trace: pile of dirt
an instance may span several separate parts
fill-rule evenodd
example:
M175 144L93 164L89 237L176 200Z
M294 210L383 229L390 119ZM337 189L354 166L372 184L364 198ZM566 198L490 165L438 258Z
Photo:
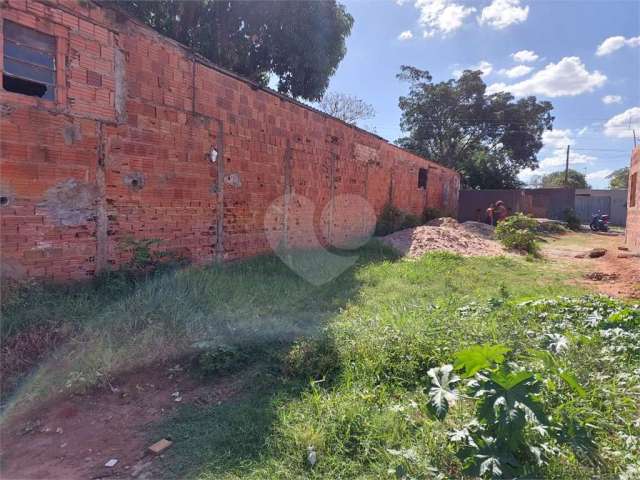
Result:
M465 230L472 234L476 235L485 239L492 240L495 238L495 227L491 225L484 223L472 221L468 221L458 225Z
M425 223L426 226L437 226L442 227L457 228L459 224L454 218L450 217L442 217L433 219Z
M504 250L498 242L491 240L494 228L477 222L467 222L460 224L453 218L445 217L432 220L425 225L395 232L380 239L385 243L403 255L417 257L429 251L443 251L460 254L466 256L491 256L504 254Z

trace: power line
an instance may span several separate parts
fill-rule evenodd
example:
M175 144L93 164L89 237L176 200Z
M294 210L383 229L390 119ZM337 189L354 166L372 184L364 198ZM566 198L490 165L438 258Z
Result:
M596 151L609 152L613 152L630 153L630 150L614 149L600 148L584 147L578 148L574 147L573 149L575 150L586 151Z

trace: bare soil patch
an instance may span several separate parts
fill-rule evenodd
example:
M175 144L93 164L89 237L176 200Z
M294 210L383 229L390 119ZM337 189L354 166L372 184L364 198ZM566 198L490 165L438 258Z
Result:
M54 399L47 405L11 420L2 430L0 478L5 479L66 479L131 478L153 478L154 456L145 452L148 446L159 439L149 439L148 426L171 414L179 406L188 403L203 405L223 402L236 394L241 387L241 377L225 377L216 382L203 383L185 372L180 364L175 362L145 368L119 377L108 389L100 388L86 394ZM105 467L105 463L112 459L118 460L114 467Z
M588 232L580 232L563 235L549 241L543 248L543 254L548 258L556 261L582 273L583 277L581 283L601 293L622 298L640 299L640 257L634 255L635 251L627 253L627 249L624 244L624 235L615 233L603 234ZM607 251L601 256L593 259L589 254L595 249L603 249Z
M386 236L380 240L393 248L401 254L411 257L418 257L430 251L442 251L454 253L466 256L487 256L504 255L505 251L501 245L493 239L493 226L475 222L465 222L461 224L452 218L445 217L430 221L425 225L398 231Z

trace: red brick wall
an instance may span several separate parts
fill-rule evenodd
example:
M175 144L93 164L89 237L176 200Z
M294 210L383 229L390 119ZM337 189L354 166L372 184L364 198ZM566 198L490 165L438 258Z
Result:
M3 274L15 277L81 278L128 260L121 243L127 238L162 240L161 250L177 250L198 262L240 258L271 251L267 232L285 233L289 246L311 246L344 240L362 233L366 211L361 202L341 202L345 193L365 198L377 214L389 199L400 209L419 215L426 206L456 211L460 177L454 172L402 150L376 137L227 73L190 54L185 48L116 12L88 2L9 0L0 12L3 18L57 37L56 101L48 101L0 90L0 195L4 200L0 208ZM429 168L428 189L417 189L418 168ZM210 162L209 153L213 147L220 153L216 163Z
M630 175L628 191L627 213L626 234L626 241L629 246L640 251L640 147L636 147L632 154L630 170ZM635 194L635 205L632 206L632 179L635 173L636 177Z

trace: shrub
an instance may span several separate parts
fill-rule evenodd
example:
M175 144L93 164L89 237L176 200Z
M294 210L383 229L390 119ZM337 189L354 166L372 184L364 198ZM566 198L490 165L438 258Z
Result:
M404 215L399 209L390 203L387 203L383 208L375 228L375 236L382 236L387 235L396 231L400 228Z
M319 339L302 339L296 342L289 351L286 356L284 370L287 375L293 377L300 377L306 379L312 378L318 380L331 375L337 369L338 361L337 351L328 337L323 337Z
M441 210L437 208L428 207L424 209L422 216L422 223L426 223L433 219L440 218L446 216L450 216L448 215L447 215Z
M421 218L415 215L408 213L407 214L388 202L384 207L376 225L375 232L375 236L384 236L403 229L416 227L423 223Z
M517 250L537 255L538 251L537 236L538 222L534 219L521 213L517 213L498 223L496 230L496 237L503 245L509 249Z
M422 224L420 217L416 215L410 214L406 214L403 219L401 226L401 229L410 228L416 227Z
M581 222L579 218L576 214L574 210L570 208L564 209L564 218L567 224L568 228L575 231L579 231L581 228Z
M560 223L556 221L546 221L541 223L540 224L538 230L541 232L551 234L558 234L565 233L568 231L566 227Z
M152 273L160 269L184 266L188 265L188 260L182 255L178 253L170 251L158 250L157 246L161 244L162 240L154 238L137 240L131 236L129 236L120 241L120 249L129 255L130 259L125 268L133 273Z

